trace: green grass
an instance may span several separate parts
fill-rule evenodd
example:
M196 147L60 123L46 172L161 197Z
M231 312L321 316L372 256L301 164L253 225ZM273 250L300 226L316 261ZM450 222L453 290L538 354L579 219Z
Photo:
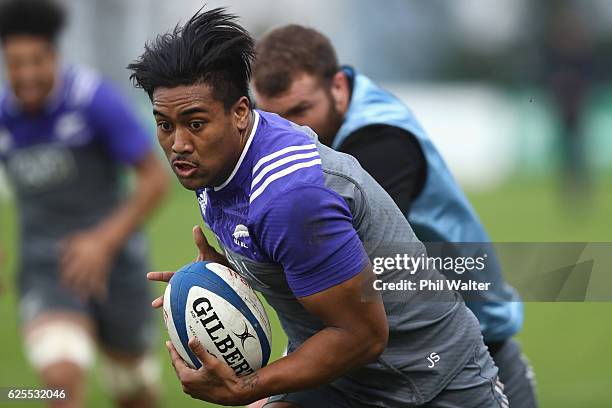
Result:
M612 313L612 303L597 302L587 303L559 303L527 302L525 308L525 323L519 338L535 370L539 399L542 407L569 408L607 408L612 406L612 399L609 388L612 383L612 352L609 347L612 336L612 328L609 318ZM499 191L469 195L471 200L494 241L525 242L612 242L612 189L608 188L609 178L599 184L593 190L590 198L577 197L559 190L557 184L523 179L512 182Z
M612 313L612 303L527 303L525 327L519 338L535 369L541 406L560 408L600 408L612 406L609 388L612 383L612 352L609 347L612 331L609 317ZM566 195L561 195L551 182L519 180L491 192L471 194L470 197L494 241L612 241L612 189L596 191L591 201L580 204ZM190 231L192 226L199 221L199 212L192 193L176 188L163 209L158 212L149 224L148 229L151 238L153 262L157 270L171 270L192 260L195 254ZM25 362L16 321L14 286L11 276L14 262L14 240L15 222L11 207L4 205L0 214L2 238L8 258L6 289L0 296L0 318L2 322L0 349L0 388L11 386L29 387L38 386L37 380ZM210 407L183 394L171 368L165 349L161 342L158 348L163 367L162 405L168 407ZM88 389L88 407L110 407L110 401L103 395L94 370ZM273 355L278 356L284 346L284 337L276 320L273 317ZM41 406L33 404L15 403L14 407ZM160 315L160 330L164 330ZM155 289L161 292L162 284ZM0 407L12 405L0 403Z

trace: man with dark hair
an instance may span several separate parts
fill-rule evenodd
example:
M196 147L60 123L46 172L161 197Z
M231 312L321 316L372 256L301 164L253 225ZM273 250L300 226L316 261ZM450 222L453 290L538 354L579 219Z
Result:
M477 294L464 293L467 304L479 320L484 339L499 369L511 406L534 407L536 402L531 369L521 355L520 345L511 338L521 329L523 315L522 304L515 290L504 282L499 264L489 243L489 238L472 207L447 168L442 158L423 129L407 107L395 97L349 66L339 66L334 48L326 37L316 30L296 25L288 25L269 32L258 43L256 49L257 61L253 69L255 97L261 109L277 113L287 119L312 128L326 145L356 157L360 163L390 195L410 223L417 237L424 242L444 243L445 252L455 257L474 257L479 251L489 254L484 270L469 274L458 275L452 270L442 271L452 278L477 279L483 282L494 282L493 290Z
M156 328L148 303L149 292L144 276L148 268L146 242L138 228L160 201L167 188L169 178L144 129L115 88L88 69L74 66L60 66L56 42L65 21L64 10L49 0L13 0L0 5L0 37L9 84L0 97L0 160L14 189L21 235L18 273L19 305L27 358L41 376L44 387L63 390L67 398L48 402L55 407L78 407L84 405L84 382L87 369L94 362L96 343L103 352L103 382L119 407L154 406L158 365L151 350ZM130 195L121 187L121 176L126 166L135 169L135 189Z
M483 344L475 317L453 291L372 291L372 260L394 257L398 249L414 257L425 251L394 202L351 156L336 152L318 142L314 133L270 113L253 109L247 93L254 45L250 35L222 8L196 14L184 25L148 44L143 55L131 65L133 81L151 96L159 141L181 185L195 191L204 221L215 234L223 251L223 256L208 245L198 226L193 230L200 258L233 266L261 294L276 311L289 340L289 355L249 375L237 377L226 361L211 356L195 338L188 345L204 365L197 371L188 367L168 341L172 362L185 392L196 398L226 405L242 405L272 395L267 407L314 406L367 407L426 406L431 407L507 407L504 394L496 382L497 370ZM392 266L376 278L383 284L410 279L410 271ZM431 280L444 279L437 271L424 269L415 272L419 279ZM168 281L172 273L151 272L148 279ZM153 306L160 307L163 299L157 298ZM243 232L238 239L232 233L239 229Z

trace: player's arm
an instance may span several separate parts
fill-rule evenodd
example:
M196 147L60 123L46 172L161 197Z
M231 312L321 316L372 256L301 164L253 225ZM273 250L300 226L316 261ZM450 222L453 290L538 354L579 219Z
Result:
M133 190L126 199L105 218L99 223L91 228L72 235L62 242L63 249L62 260L62 274L63 282L76 290L84 297L94 295L102 297L106 296L106 277L116 254L136 228L141 225L158 205L167 190L169 178L165 169L152 150L134 165L135 175L135 185Z
M149 151L145 156L133 165L135 177L135 186L129 195L111 214L95 227L94 231L102 241L111 251L115 252L124 245L126 241L136 228L142 224L159 204L169 186L169 177L165 168L161 161L153 151Z
M256 372L251 379L241 380L247 387L247 400L251 401L265 396L305 389L328 383L350 370L364 365L376 359L386 346L388 331L387 319L382 301L364 301L366 285L373 275L369 260L361 242L352 224L352 217L344 199L325 187L303 186L283 194L284 202L271 205L256 238L262 236L263 245L276 261L282 264L290 287L305 309L322 321L325 328L314 335L288 356Z
M301 304L311 313L321 319L326 327L303 343L295 352L259 370L247 378L241 379L240 385L246 392L246 400L250 402L267 396L316 387L330 382L352 369L360 367L375 360L385 349L388 336L388 327L384 307L381 301L362 301L364 284L370 280L372 272L370 264L361 273L345 282L316 294L299 299Z
M96 228L115 250L121 247L135 230L146 220L154 209L158 206L169 187L170 178L163 163L154 150L150 134L144 129L124 97L108 84L102 84L90 109L91 115L91 120L97 129L100 136L100 142L106 149L111 159L125 166L132 168L135 176L135 185L128 197L101 223Z
M355 157L366 171L387 191L404 214L409 214L412 203L420 193L425 182L427 171L426 160L418 141L414 135L400 128L381 124L363 127L350 134L338 149Z
M329 383L353 368L357 368L375 360L385 349L388 336L388 326L383 304L379 301L362 302L363 286L372 272L369 264L361 273L345 282L317 294L299 299L305 308L323 321L326 327L310 338L293 353L249 375L242 377L236 377L232 369L224 362L208 354L200 343L191 338L189 345L193 352L204 364L198 371L187 367L170 342L166 343L179 379L183 385L183 390L193 397L225 405L245 405L269 396L312 388Z
M88 112L88 120L95 131L97 141L108 153L109 159L133 168L135 176L134 187L129 195L100 222L88 229L67 237L62 243L62 279L65 284L75 289L84 297L92 295L104 296L106 291L106 276L117 252L126 242L129 237L143 222L159 204L169 185L169 177L163 164L154 152L150 138L124 100L113 88L106 84L102 84L95 94Z
M283 193L283 200L266 203L266 214L253 229L261 247L272 258L283 265L289 285L301 304L324 324L324 328L310 338L294 352L247 377L237 378L227 364L209 356L197 342L191 342L190 346L206 367L196 370L188 369L169 343L174 366L186 392L197 398L225 404L245 404L270 395L306 389L327 383L353 369L376 359L386 346L388 331L386 315L381 301L363 301L368 278L372 276L371 267L363 246L352 225L352 219L345 201L333 192L323 187L309 186Z

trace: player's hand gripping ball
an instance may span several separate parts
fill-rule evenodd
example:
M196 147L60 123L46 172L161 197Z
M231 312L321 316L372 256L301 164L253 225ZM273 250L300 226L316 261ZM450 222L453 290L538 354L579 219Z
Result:
M184 361L192 368L201 368L201 362L192 352L188 346L189 338L194 337L215 357L226 362L238 376L249 374L266 365L270 357L271 345L271 334L269 321L265 309L253 290L240 275L223 265L211 262L195 262L185 266L175 273L166 288L163 303L164 318L171 342Z

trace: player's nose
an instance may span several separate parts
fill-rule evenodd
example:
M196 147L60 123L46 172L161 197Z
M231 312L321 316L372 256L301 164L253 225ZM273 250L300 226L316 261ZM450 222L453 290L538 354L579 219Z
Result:
M184 131L177 127L174 134L174 139L172 147L173 152L179 154L188 154L193 152L194 148L190 135L188 131Z

